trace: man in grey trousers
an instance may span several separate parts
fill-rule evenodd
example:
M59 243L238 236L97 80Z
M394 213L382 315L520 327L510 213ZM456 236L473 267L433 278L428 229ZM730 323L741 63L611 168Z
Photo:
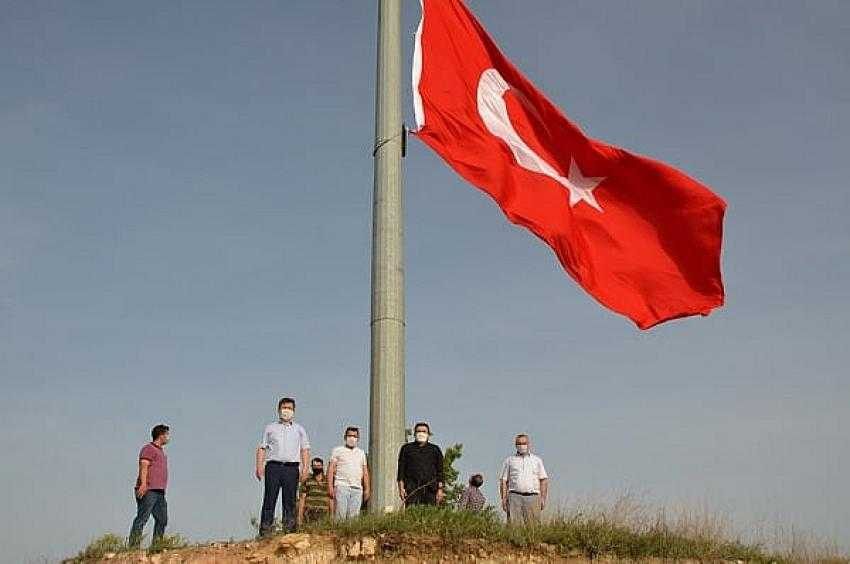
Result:
M509 456L504 462L500 478L500 492L503 510L506 511L508 523L522 523L529 525L539 523L541 514L547 500L548 490L548 477L541 458L530 452L530 441L528 435L523 433L515 437L516 454Z

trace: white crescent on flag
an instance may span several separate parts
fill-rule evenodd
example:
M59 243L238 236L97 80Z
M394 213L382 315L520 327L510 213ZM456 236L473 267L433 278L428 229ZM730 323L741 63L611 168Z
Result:
M594 208L601 212L602 210L592 192L605 177L584 177L575 160L571 157L568 178L559 174L557 170L531 149L521 138L511 122L503 96L511 87L496 69L490 68L482 72L477 86L477 104L478 112L488 131L505 142L510 149L517 163L522 167L530 171L548 176L569 190L569 204L574 207L579 201L584 201Z

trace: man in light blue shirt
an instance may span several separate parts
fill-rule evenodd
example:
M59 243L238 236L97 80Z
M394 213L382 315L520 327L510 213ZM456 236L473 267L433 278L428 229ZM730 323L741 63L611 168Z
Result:
M304 428L294 421L295 401L291 398L282 398L278 405L279 421L268 424L265 428L256 455L256 478L262 481L265 477L264 490L264 499L261 512L260 527L260 535L265 536L273 532L274 511L279 491L282 495L282 521L286 532L293 532L296 527L296 501L298 484L306 479L310 456L310 446L308 437Z

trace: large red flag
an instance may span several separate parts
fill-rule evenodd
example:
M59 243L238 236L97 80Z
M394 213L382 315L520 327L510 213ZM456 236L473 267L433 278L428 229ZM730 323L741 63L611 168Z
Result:
M538 90L503 54L461 0L422 0L423 16L417 31L413 65L414 103L418 137L439 154L457 173L493 198L510 221L528 228L552 248L565 269L583 288L606 307L630 317L642 330L669 319L707 313L723 304L724 294L719 264L725 203L704 185L668 165L589 138Z

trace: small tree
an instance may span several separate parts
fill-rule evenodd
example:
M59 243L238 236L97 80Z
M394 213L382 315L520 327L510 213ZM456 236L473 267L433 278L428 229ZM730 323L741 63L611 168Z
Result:
M458 443L450 446L445 450L443 461L445 504L455 508L465 488L463 483L458 483L459 471L454 468L454 464L462 455L462 451L463 445Z

